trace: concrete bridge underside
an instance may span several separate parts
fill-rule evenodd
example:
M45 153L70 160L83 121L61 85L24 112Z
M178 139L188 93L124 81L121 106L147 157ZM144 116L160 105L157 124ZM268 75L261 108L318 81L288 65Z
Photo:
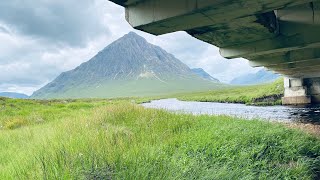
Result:
M110 0L126 8L126 20L135 28L155 35L159 35L179 31L185 31L192 36L198 39L219 47L221 55L226 58L235 58L240 57L248 59L253 67L263 66L270 70L285 75L285 96L283 99L283 104L297 104L320 103L320 65L320 0L218 0Z

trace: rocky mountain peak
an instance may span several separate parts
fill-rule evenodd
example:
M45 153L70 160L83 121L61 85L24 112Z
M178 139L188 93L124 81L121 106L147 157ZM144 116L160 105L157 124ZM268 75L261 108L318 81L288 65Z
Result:
M109 45L105 49L115 46L117 46L121 45L123 47L129 47L144 48L144 47L149 45L149 44L146 39L145 39L134 32L129 32L129 33L125 35Z
M198 82L206 84L207 82L192 72L190 68L172 55L161 48L147 42L144 38L133 32L130 32L109 45L91 59L72 70L63 73L50 83L33 94L33 97L55 97L59 96L68 97L66 94L73 92L77 92L71 96L80 97L91 97L86 92L102 92L99 96L103 97L107 94L112 94L103 91L102 88L115 88L118 86L128 86L129 90L131 89L128 84L135 83L135 84L147 81L152 81L154 89L154 84L169 88L169 84L172 84L171 89L178 89L182 87L175 82L185 82L187 81ZM145 89L151 89L151 87L145 87ZM133 91L140 92L137 90L131 90Z

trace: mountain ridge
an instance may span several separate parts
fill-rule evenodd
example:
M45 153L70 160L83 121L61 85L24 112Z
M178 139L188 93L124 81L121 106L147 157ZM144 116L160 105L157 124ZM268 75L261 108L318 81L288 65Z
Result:
M251 73L243 75L233 79L230 83L230 84L241 85L249 85L265 83L272 82L279 78L280 76L277 74L275 74L264 69L262 69L255 73Z
M218 83L220 82L218 79L213 77L204 70L205 69L199 68L192 68L191 70L196 74L205 79L208 80Z
M25 99L29 98L29 96L25 94L21 93L11 92L0 92L0 97L14 98L21 99Z

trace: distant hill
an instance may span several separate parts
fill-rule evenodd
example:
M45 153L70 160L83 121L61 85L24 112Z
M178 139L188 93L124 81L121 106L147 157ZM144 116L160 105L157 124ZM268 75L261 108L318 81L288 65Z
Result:
M266 69L261 69L256 73L252 73L243 75L234 79L230 82L230 84L241 85L246 85L259 84L263 83L272 82L279 78L280 76L271 72L264 70Z
M159 47L148 43L145 39L134 33L130 33L115 41L105 48L90 60L84 63L72 70L61 74L54 80L34 93L30 98L95 98L114 97L143 96L158 95L181 92L205 90L214 88L221 85L202 78L194 74L191 69L171 54Z
M194 73L207 80L208 80L218 83L220 82L218 79L214 78L209 74L201 68L194 68L192 69L191 69Z
M20 93L8 92L0 92L0 97L16 98L19 99L25 99L29 98L29 96L25 94Z

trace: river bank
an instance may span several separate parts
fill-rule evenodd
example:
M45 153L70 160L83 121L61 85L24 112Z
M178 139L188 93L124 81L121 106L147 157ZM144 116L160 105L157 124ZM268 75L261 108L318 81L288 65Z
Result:
M180 101L176 99L162 99L158 100L155 100L141 104L145 107L157 109L162 109L166 110L170 112L175 112L184 114L203 115L211 115L215 116L220 115L230 116L236 118L240 118L248 120L255 120L257 119L277 124L278 123L285 126L289 128L298 129L302 131L316 136L320 138L320 106L300 107L276 106L252 106L240 104L227 103L223 103L201 102Z
M252 105L260 106L277 105L281 105L281 98L283 95L284 90L283 85L283 80L282 78L272 83L257 85L237 87L232 87L221 89L203 92L188 93L180 94L176 95L175 97L180 100L187 101L212 102L229 103L238 103Z
M209 102L187 101L181 101L177 99L173 98L174 99L166 99L154 100L150 102L141 104L145 107L156 109L162 109L167 110L171 112L184 113L196 115L222 115L229 116L246 119L250 120L259 119L266 121L286 122L295 123L299 123L320 125L320 105L316 105L304 107L290 106L257 106L247 105L236 103L223 103Z

